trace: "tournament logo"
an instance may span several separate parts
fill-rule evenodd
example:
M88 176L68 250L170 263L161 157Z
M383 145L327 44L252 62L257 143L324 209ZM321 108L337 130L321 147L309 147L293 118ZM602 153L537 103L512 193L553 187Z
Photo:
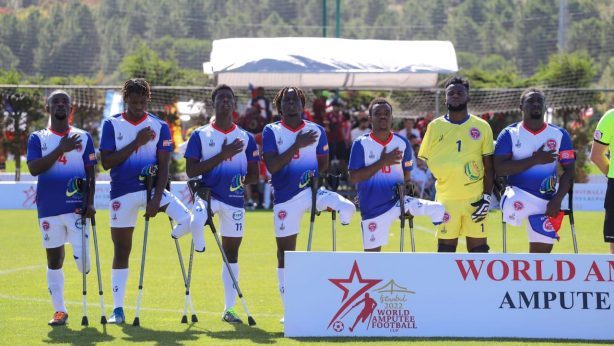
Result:
M114 201L112 204L112 210L115 211L119 210L121 206L121 203L118 201Z
M43 221L41 224L41 226L44 231L48 231L50 227L50 225L48 221Z
M443 221L444 224L449 222L451 217L449 213L448 212L444 212Z
M41 148L42 151L47 151L47 144L45 143L44 142Z
M237 211L235 211L232 216L233 218L233 220L237 221L241 220L243 216L243 212L239 210Z
M327 327L338 333L346 331L352 333L358 328L365 330L370 329L381 329L396 333L402 330L417 329L416 317L412 314L408 304L412 295L417 293L400 285L393 278L387 279L370 279L364 278L356 261L355 261L347 278L333 278L328 280L342 291L340 306L331 319ZM382 282L386 282L378 287L374 287Z
M315 175L313 171L306 171L304 172L303 172L300 178L299 185L300 190L308 185L309 185L310 178Z
M515 145L516 148L520 148L521 147L521 143L519 139L518 139Z
M235 192L240 193L244 192L243 191L243 181L244 177L240 174L237 174L232 178L231 183L229 188L230 192L235 193Z
M22 204L23 207L28 208L36 204L37 202L37 195L36 191L32 185L28 189L21 191L25 194L25 198L23 203Z
M215 145L213 138L212 140L211 138L208 145L211 147L214 147Z
M373 151L370 151L369 156L367 156L371 159L374 159L375 157L375 153L374 155Z
M603 134L602 133L600 130L596 130L594 133L594 139L597 140L601 140Z
M464 168L464 172L471 182L474 182L480 179L480 168L477 162L475 161L471 161L467 163L466 163Z
M368 224L368 229L371 233L372 232L376 231L377 227L377 223L376 222L372 222Z
M117 138L118 142L119 141L123 140L123 136L121 132L119 132L119 134Z
M513 205L514 209L517 211L519 211L523 209L524 207L523 203L520 201L515 201Z
M470 135L472 139L476 140L480 139L481 135L481 132L476 128L474 127L470 129L469 134Z
M546 178L541 182L540 186L540 190L539 190L541 194L550 194L555 192L557 181L557 177L555 176L551 176Z
M546 142L546 146L547 146L549 150L556 150L557 143L554 139L550 139Z

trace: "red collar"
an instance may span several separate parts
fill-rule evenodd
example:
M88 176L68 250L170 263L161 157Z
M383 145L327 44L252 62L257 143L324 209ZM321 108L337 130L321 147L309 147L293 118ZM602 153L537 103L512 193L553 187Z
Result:
M540 129L536 131L531 130L531 129L526 126L525 125L523 121L521 124L521 125L524 129L528 131L534 135L537 135L542 132L547 128L547 123L544 123L543 127Z
M301 125L300 125L295 129L294 129L290 127L282 120L281 123L281 125L292 132L296 132L302 129L306 125L305 121L301 120Z
M63 137L67 135L70 131L71 129L70 125L64 132L57 132L50 128L49 127L49 131L58 136Z
M218 131L224 134L227 134L231 132L237 128L236 124L232 123L232 125L230 129L226 131L225 131L218 127L213 123L211 123L212 128L213 128Z
M135 126L138 125L147 119L148 114L145 112L142 118L141 118L135 122L134 122L127 117L126 112L123 112L122 115L123 118L130 123Z
M391 141L393 137L394 136L392 132L389 133L389 137L384 141L383 142L373 134L373 132L372 131L369 135L371 138L379 144L383 146L387 146Z

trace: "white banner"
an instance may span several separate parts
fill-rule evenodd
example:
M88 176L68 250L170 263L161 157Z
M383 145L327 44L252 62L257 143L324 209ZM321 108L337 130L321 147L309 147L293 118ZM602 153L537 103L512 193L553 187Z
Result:
M0 181L0 206L0 210L5 209L31 209L36 210L36 181L22 182L6 182ZM98 181L96 184L95 205L96 209L108 209L110 197L110 183L107 181ZM188 187L186 182L172 182L171 187L171 192L181 200L186 205L191 204L191 199Z
M614 259L606 255L475 254L341 253L287 252L285 259L285 337L354 336L419 337L471 337L490 338L495 337L614 340Z

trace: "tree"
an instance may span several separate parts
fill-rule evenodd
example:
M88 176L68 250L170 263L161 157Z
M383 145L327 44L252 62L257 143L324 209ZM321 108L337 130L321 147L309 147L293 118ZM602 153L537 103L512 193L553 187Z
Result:
M182 78L182 74L177 65L176 60L164 60L159 57L157 53L149 48L145 42L141 41L133 53L124 57L119 67L123 79L138 78L145 78L151 85L173 85L174 81Z

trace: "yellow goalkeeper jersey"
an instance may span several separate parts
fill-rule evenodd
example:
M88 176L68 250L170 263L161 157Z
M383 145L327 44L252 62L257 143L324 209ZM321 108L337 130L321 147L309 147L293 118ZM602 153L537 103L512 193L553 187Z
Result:
M437 180L436 185L437 200L447 200L466 199L480 196L483 192L483 179L484 175L483 156L492 155L494 151L493 136L490 125L485 121L473 115L469 115L463 120L459 122L452 122L447 114L432 121L428 126L419 150L418 157L426 161L430 170Z

